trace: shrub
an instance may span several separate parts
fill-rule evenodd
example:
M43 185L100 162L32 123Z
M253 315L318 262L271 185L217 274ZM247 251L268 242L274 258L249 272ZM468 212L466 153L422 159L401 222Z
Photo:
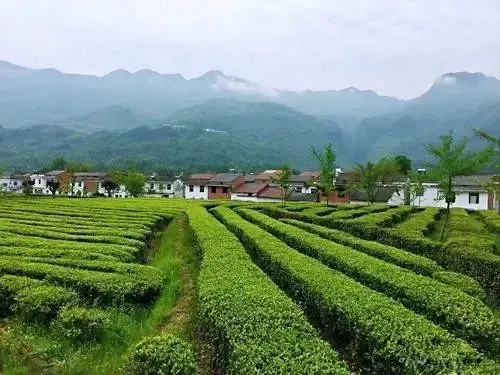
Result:
M486 295L480 284L474 279L465 275L459 273L448 271L440 271L434 273L432 277L444 283L455 287L470 295L483 300L486 298Z
M475 364L481 356L467 344L419 315L409 310L391 298L362 285L339 272L328 268L317 260L297 252L266 231L246 221L233 212L223 208L218 208L212 211L231 230L240 238L259 265L268 272L269 276L279 285L289 292L310 314L313 321L318 323L320 329L338 345L346 348L345 353L369 373L419 374L458 373L467 366Z
M411 270L417 273L430 276L436 272L442 270L435 262L427 258L396 248L373 241L365 240L356 237L348 233L341 231L327 228L317 225L289 219L282 219L282 221L308 231L335 242L352 248L375 257Z
M190 344L180 338L170 334L158 336L145 339L135 346L130 354L124 373L132 375L160 374L163 375L195 375L195 360L193 350Z
M273 219L263 214L247 209L238 210L244 217L277 236L287 244L308 255L316 258L331 267L374 289L393 297L412 310L425 316L434 322L448 329L452 332L485 350L496 353L500 350L500 322L491 310L480 301L448 285L443 284L431 278L419 275L394 265L372 257L342 245L336 244L292 226Z
M201 251L203 260L198 280L199 296L200 321L216 350L217 363L222 372L227 374L264 375L285 374L308 375L331 374L348 374L349 372L329 345L321 339L316 331L306 319L301 309L292 301L254 264L238 239L204 209L200 207L192 207L187 212L195 242Z
M54 327L63 336L76 342L86 341L84 342L100 341L104 336L106 329L110 323L110 319L109 314L102 310L94 308L70 307L60 311L56 319L53 323Z
M13 304L16 295L23 290L40 284L40 280L32 279L27 277L10 275L5 275L0 277L0 317L4 317L8 315L12 312L11 308Z
M59 310L66 306L76 304L78 300L77 293L61 287L44 285L40 285L32 288L23 290L15 297L14 312L23 320L27 322L43 323L48 323L57 316Z

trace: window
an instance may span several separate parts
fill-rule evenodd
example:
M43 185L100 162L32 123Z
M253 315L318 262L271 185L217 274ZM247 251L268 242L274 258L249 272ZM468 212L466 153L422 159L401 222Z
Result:
M223 194L227 194L228 192L228 187L223 187Z
M193 185L189 185L189 192L193 192L194 190L194 186Z
M171 190L171 184L167 184L167 190Z
M154 190L154 183L151 183L150 185L150 189L153 190Z
M214 194L216 193L216 188L217 187L213 186L211 188L211 193L215 193Z
M200 192L204 192L205 191L205 187L206 186L202 185L200 187Z
M17 180L16 182L15 180L13 184L15 185L13 186L15 186L19 185L18 184Z
M41 183L41 179L37 179L37 184L40 185Z
M470 194L469 192L469 204L479 204L479 193L475 192L471 192Z
M82 182L80 181L78 184L79 188L80 187L82 186Z

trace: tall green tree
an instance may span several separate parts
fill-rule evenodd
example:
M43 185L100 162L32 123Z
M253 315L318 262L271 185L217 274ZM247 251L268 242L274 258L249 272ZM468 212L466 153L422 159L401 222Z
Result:
M365 164L356 164L354 167L353 176L353 180L350 185L350 189L358 189L364 191L370 204L374 203L379 192L386 184L393 182L394 178L399 172L399 166L392 158L382 158L376 163L368 162Z
M60 156L55 158L54 158L51 163L48 167L49 171L54 170L63 170L66 168L67 162L65 158Z
M311 150L313 155L319 164L320 174L320 179L321 191L326 194L326 201L327 207L329 204L329 194L334 190L333 182L335 175L335 169L336 155L331 144L328 144L323 151L320 151L311 146Z
M405 155L397 155L394 159L394 160L397 165L399 169L399 172L404 175L407 176L409 175L412 169L412 161Z
M127 191L134 197L136 197L143 194L144 190L144 186L147 179L144 174L136 172L132 172L124 175L120 178L120 182L124 184Z
M440 233L440 240L443 239L447 224L449 220L451 202L452 204L455 199L455 192L453 188L453 178L457 176L468 175L479 172L488 162L492 156L492 149L488 148L478 151L468 150L468 139L465 137L456 142L451 132L447 135L441 135L439 144L431 144L427 145L427 151L429 155L433 160L429 167L429 175L437 181L442 192L439 198L445 200L446 204L446 213L445 220Z
M281 190L281 194L282 206L284 207L285 205L288 192L290 185L290 180L292 173L292 168L288 165L284 165L279 171L277 175L277 177L272 178L272 182L273 182L279 186Z
M491 193L496 197L497 211L500 216L500 138L492 135L480 130L474 129L474 133L488 143L492 153L491 163L490 166L495 174L490 182L485 186L487 190Z

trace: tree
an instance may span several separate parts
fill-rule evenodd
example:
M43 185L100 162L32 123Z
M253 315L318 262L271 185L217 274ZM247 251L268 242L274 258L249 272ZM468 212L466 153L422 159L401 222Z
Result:
M36 182L32 180L28 178L29 179L25 179L22 183L22 187L23 193L27 196L33 193L33 187L35 183Z
M440 137L441 142L438 144L431 144L427 145L427 151L434 160L429 167L429 175L437 181L440 189L443 193L439 197L439 199L444 199L446 203L446 213L445 220L440 233L440 240L443 240L446 227L449 219L451 203L455 201L455 193L453 189L453 178L462 175L468 175L479 172L488 162L491 158L492 154L492 149L488 148L478 151L468 150L468 139L465 137L456 143L452 133Z
M290 184L290 178L292 174L292 169L289 165L284 165L279 171L277 175L277 177L272 178L272 182L276 183L280 187L281 191L281 195L282 205L284 207Z
M49 170L64 170L66 167L67 163L64 157L59 156L54 159L49 166Z
M474 133L480 137L489 144L492 152L491 167L496 174L489 183L485 185L485 188L496 197L497 201L497 211L500 215L500 175L497 174L500 173L500 138L494 136L487 133L483 131L474 129Z
M144 186L147 179L142 173L130 173L123 175L120 179L125 186L126 189L134 198L144 193Z
M399 166L392 158L382 158L376 163L368 162L364 165L360 164L356 164L354 168L353 177L350 188L358 189L362 190L366 193L367 199L370 204L375 202L377 196L381 188L386 184L392 182L394 178L399 172Z
M336 155L331 144L328 144L325 148L323 152L320 151L311 146L311 150L313 155L319 163L320 171L320 184L321 188L320 190L326 194L326 205L329 206L329 194L334 190L333 182L335 175L335 167Z
M106 179L108 180L103 181L101 185L104 189L106 192L108 197L111 197L113 192L120 187L119 186L117 183L110 179Z
M424 184L426 178L426 174L416 172L418 173L411 173L410 175L409 196L409 203L414 206L418 199L418 206L420 206L420 202L421 198L424 194L426 188Z
M403 155L397 155L394 159L394 160L398 167L400 173L401 173L406 176L408 176L412 169L412 162L407 156Z
M54 180L52 181L48 181L47 183L47 187L53 196L54 197L55 197L56 193L60 186L60 184L58 181Z

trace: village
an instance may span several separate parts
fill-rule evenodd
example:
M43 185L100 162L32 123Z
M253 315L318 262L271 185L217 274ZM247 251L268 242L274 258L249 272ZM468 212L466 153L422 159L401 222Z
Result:
M285 186L279 184L277 179L280 174L280 169L265 170L260 173L243 174L232 170L226 173L205 172L188 175L168 176L152 175L146 178L140 195L147 197L156 197L213 200L226 200L260 202L279 202L283 200L294 202L328 202L333 204L364 203L383 203L393 205L411 204L421 207L446 207L446 202L440 197L441 192L436 181L423 181L420 193L410 198L407 190L408 178L403 175L389 182L380 182L373 201L369 202L367 195L362 189L352 188L355 178L352 171L336 168L330 191L327 195L320 186L320 171L304 171L290 176ZM75 197L94 197L129 198L136 195L127 190L125 184L121 183L111 174L104 172L70 172L63 170L17 174L0 175L0 192L7 194L53 195ZM490 174L479 174L468 176L456 176L453 181L453 189L455 193L455 201L450 206L475 210L497 209L499 197L486 186L497 176Z

